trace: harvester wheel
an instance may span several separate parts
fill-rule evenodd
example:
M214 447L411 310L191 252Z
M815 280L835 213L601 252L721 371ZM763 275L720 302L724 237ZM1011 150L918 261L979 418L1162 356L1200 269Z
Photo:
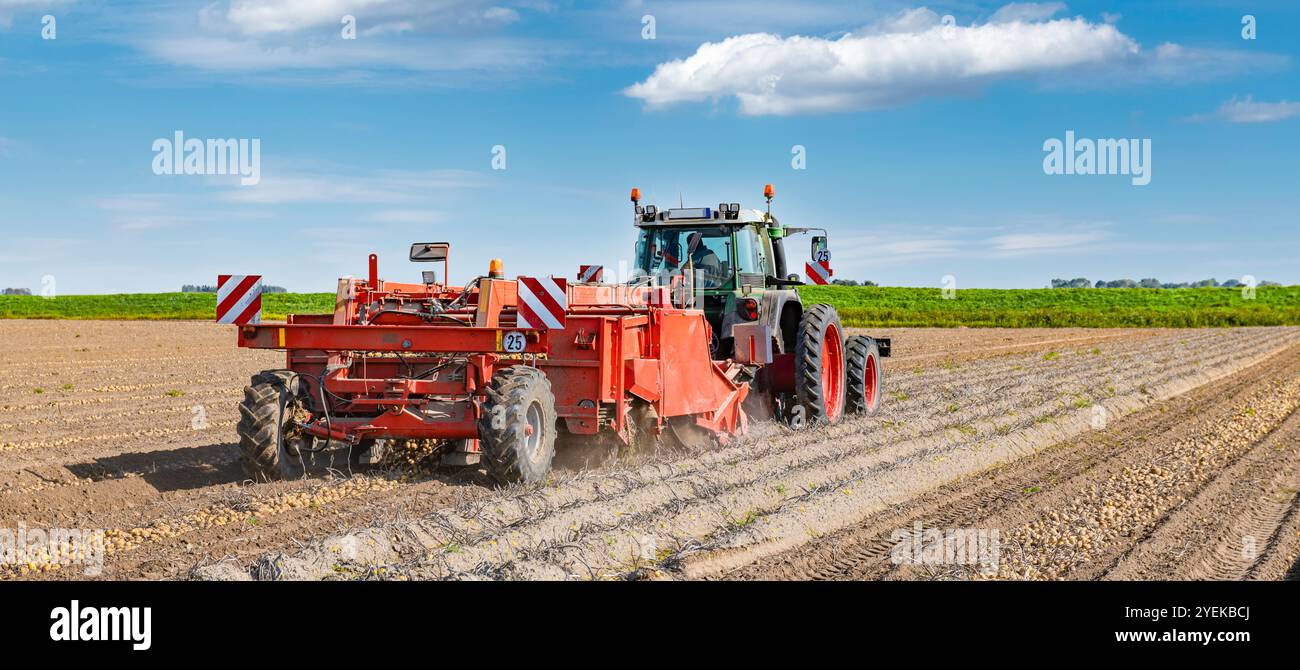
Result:
M847 409L850 414L874 414L879 407L883 381L883 375L878 347L874 339L864 336L852 336L847 339L845 347L847 352Z
M834 307L827 304L814 304L805 309L801 317L795 349L795 386L797 402L803 407L804 417L809 424L837 423L843 415L846 396L845 389L846 383L844 347L841 322Z
M557 416L550 384L544 373L535 368L524 365L513 365L496 371L486 389L486 397L478 424L482 463L490 476L499 483L506 484L516 482L535 483L543 480L550 471L555 452L557 429Z
M241 463L245 475L255 481L269 481L282 478L299 478L305 473L303 446L307 438L296 431L293 422L294 414L302 407L299 398L300 380L297 374L290 371L276 370L259 373L254 376L245 391L245 397L240 406L240 419L237 425L237 431L240 437Z

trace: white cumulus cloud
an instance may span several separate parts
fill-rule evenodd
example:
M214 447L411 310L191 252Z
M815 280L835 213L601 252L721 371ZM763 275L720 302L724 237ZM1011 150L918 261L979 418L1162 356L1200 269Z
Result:
M926 96L962 91L997 78L1038 74L1087 66L1120 63L1138 56L1140 45L1113 25L1074 18L1044 20L1064 9L1057 3L1018 3L1001 8L986 24L960 25L945 21L930 9L920 8L835 39L754 33L702 44L692 56L660 64L648 78L625 89L623 93L655 107L735 97L742 113L786 115L877 108L905 103Z

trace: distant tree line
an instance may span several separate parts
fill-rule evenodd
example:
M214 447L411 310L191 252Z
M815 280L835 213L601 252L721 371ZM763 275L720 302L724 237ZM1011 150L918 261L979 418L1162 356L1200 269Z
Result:
M217 293L217 287L210 285L191 285L187 284L182 286L181 292L186 293ZM262 290L263 294L276 293L287 293L287 289L277 286L267 285L263 285Z
M1 294L4 295L21 295L28 296L32 295L31 289L25 288L4 288Z
M858 286L873 287L878 285L876 283L868 280L864 280L860 282L856 280L842 279L833 279L831 283L838 286L849 286L856 287Z
M1109 281L1099 280L1094 283L1082 277L1067 280L1056 278L1051 280L1051 288L1138 288L1169 289L1217 287L1231 288L1243 286L1239 280L1232 279L1221 283L1213 278L1192 282L1163 283L1153 278L1146 278L1136 281L1129 279L1122 279ZM1260 281L1255 286L1279 286L1279 283L1270 281Z

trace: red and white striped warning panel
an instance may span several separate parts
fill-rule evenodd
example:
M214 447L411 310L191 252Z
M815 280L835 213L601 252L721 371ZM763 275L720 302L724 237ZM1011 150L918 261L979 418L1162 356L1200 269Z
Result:
M567 279L552 277L535 278L519 276L517 281L518 289L517 322L519 328L540 330L547 329L564 329L566 325L567 303Z
M826 285L830 283L830 279L833 273L828 264L829 263L810 261L806 263L806 273L809 279L814 283L820 285Z
M578 276L578 281L584 283L598 283L602 280L603 272L603 266L599 265L580 265Z
M261 323L261 311L262 277L258 275L218 275L216 323L241 325Z

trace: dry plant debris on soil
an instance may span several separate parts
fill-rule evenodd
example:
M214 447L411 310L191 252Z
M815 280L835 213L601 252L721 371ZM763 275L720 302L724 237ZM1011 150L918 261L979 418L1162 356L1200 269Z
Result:
M283 364L280 353L235 350L230 330L204 323L6 322L0 326L14 354L0 364L0 516L4 526L104 528L109 546L103 578L302 579L856 579L1283 578L1294 573L1300 542L1296 505L1300 391L1300 327L1198 330L996 329L894 329L895 357L886 360L886 397L880 414L801 432L763 423L738 442L713 452L649 452L621 462L593 462L586 453L568 454L549 482L535 487L493 488L476 469L429 469L420 444L393 455L381 470L353 475L342 462L329 475L267 484L241 481L233 428L241 390L251 373ZM1002 559L994 574L964 566L897 565L890 560L891 533L917 525L942 528L998 528ZM45 560L0 568L0 579L82 578L78 568Z

